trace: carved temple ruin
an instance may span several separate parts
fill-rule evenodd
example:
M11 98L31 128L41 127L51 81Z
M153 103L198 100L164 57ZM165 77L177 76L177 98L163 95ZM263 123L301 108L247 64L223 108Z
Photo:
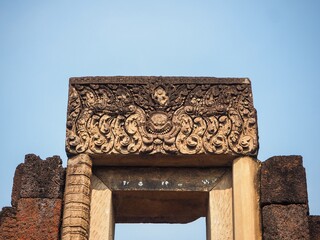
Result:
M68 158L67 168L63 169L61 159L57 156L42 160L34 154L26 155L25 162L18 166L15 173L12 195L12 206L3 208L0 214L0 239L41 239L114 240L115 223L187 223L206 216L208 240L309 239L320 239L320 216L309 215L306 179L301 156L276 156L262 162L257 159L259 144L258 139L257 114L254 107L250 80L246 78L178 77L120 77L82 77L70 79L66 131L66 151Z

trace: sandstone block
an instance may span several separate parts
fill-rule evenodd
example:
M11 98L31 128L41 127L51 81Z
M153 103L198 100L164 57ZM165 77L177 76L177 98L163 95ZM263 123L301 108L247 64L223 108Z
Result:
M253 105L252 93L250 80L246 78L181 77L131 76L115 76L113 77L78 77L70 79L67 121L66 151L68 156L72 157L82 153L93 156L94 161L115 166L132 166L132 162L136 165L152 166L195 166L230 165L235 158L244 155L256 157L258 150L258 139L256 111ZM173 164L172 154L175 155ZM201 154L195 158L194 154ZM139 157L143 154L143 158Z

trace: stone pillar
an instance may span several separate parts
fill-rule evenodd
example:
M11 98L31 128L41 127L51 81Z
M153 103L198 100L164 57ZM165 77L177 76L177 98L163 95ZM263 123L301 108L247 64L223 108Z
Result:
M207 240L233 240L233 221L232 190L232 175L231 171L227 171L223 176L219 183L209 192L209 200L207 220Z
M233 165L233 189L234 223L234 240L245 240L252 239L257 240L262 239L261 226L260 214L259 189L259 178L260 162L250 157L241 157L234 160Z
M114 240L114 231L115 225L113 209L112 198L112 192L99 178L92 174L91 192L91 196L90 221L90 240Z
M62 228L62 240L87 240L89 237L90 206L90 189L92 170L92 162L89 156L85 154L80 154L68 160L67 172L66 179L66 185L64 199L64 210Z

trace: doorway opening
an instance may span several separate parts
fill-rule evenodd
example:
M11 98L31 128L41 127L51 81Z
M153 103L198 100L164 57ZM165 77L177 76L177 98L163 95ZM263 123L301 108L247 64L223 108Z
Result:
M115 226L115 240L128 240L132 239L147 240L153 239L154 240L164 240L162 239L171 240L181 239L186 240L206 240L206 218L202 217L194 221L186 224L127 224L117 223Z

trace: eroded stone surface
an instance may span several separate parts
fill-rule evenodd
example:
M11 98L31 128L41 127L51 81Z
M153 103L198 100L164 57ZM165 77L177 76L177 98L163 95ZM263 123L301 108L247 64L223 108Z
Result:
M21 164L16 168L12 193L12 207L3 208L0 214L0 239L17 239L21 240L26 239L40 240L45 239L53 239L58 240L60 233L60 226L62 210L62 198L64 189L65 175L65 171L62 166L60 157L56 156L42 160L34 154L30 154L25 156L25 162Z
M320 240L320 216L309 216L309 226L310 236L310 240Z
M305 170L302 164L302 156L276 156L269 159L262 163L261 174L261 204L263 205L267 204L280 203L288 204L293 203L300 203L307 204L308 200L307 195L307 190Z
M11 207L4 207L0 213L0 239L3 240L13 240L17 239L17 226L16 213L16 209Z
M19 164L16 169L15 172L13 182L12 192L11 197L11 204L13 207L17 207L18 200L20 199L21 186L22 182L22 178L24 171L23 172L24 166L24 164Z
M16 216L18 224L17 232L19 237L16 239L24 240L28 240L32 239L37 240L43 239L50 240L59 240L59 230L61 218L62 208L62 199L54 199L32 198L24 198L19 200L18 205L17 212L17 216Z
M144 153L153 154L157 153L168 154L207 154L256 155L258 150L256 111L253 106L251 87L249 79L233 79L174 77L87 77L83 78L72 78L70 82L67 127L66 151L69 156L81 153L87 153L92 155L105 154L133 154Z
M18 166L14 180L13 194L12 197L14 207L18 198L58 198L62 199L64 186L65 172L60 157L56 156L50 157L45 160L42 160L37 156L33 154L29 154L25 156L25 163Z
M263 222L263 240L273 240L277 239L286 240L305 240L309 239L308 211L307 205L301 204L281 205L275 204L271 204L273 205L264 206L262 210Z

